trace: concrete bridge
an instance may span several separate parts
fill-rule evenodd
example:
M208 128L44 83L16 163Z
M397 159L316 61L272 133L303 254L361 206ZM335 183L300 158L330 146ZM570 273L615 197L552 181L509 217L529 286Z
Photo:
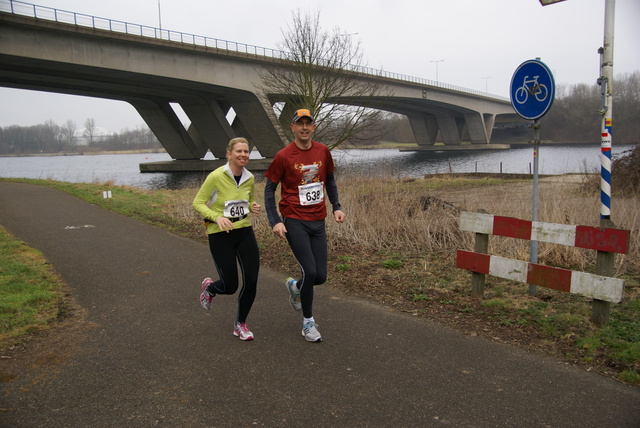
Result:
M128 102L136 109L173 159L169 162L141 164L141 171L210 170L221 162L201 160L210 150L216 158L224 159L227 141L236 136L245 136L259 151L267 163L287 142L272 104L276 99L259 97L257 87L261 81L258 70L270 64L287 65L286 53L279 51L62 11L10 0L0 0L0 86L104 98ZM508 99L495 97L481 92L375 70L364 69L353 72L354 79L372 79L385 84L392 95L375 99L372 107L408 116L420 150L433 148L439 133L447 148L490 148L503 131L496 128L497 123L519 122ZM186 129L172 108L171 103L179 104L192 124ZM365 101L353 96L331 101L348 105L360 105ZM236 114L231 123L227 118L231 109ZM262 169L260 162L252 161L255 169Z

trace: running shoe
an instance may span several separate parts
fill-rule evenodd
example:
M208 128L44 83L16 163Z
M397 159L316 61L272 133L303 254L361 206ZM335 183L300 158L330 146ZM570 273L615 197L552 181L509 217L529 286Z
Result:
M289 301L294 310L299 311L301 310L300 292L295 292L293 287L296 281L296 280L290 277L285 280L285 283L290 294Z
M211 309L213 299L215 295L213 295L207 291L207 287L213 282L211 278L205 278L202 283L202 292L200 295L200 302L202 307L207 310Z
M312 321L303 324L302 332L302 336L304 336L306 341L311 342L321 342L322 340L320 333L317 328L319 325Z
M245 323L241 323L235 322L234 325L234 330L233 332L234 336L241 338L239 339L244 341L253 340L254 338L253 333L249 330L247 324Z

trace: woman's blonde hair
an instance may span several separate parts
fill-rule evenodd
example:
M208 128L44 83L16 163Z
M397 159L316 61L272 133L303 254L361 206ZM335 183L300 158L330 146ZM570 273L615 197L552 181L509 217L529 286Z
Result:
M236 144L241 143L245 143L249 148L249 144L247 139L242 137L237 137L230 140L227 146L227 153L230 153L233 149Z

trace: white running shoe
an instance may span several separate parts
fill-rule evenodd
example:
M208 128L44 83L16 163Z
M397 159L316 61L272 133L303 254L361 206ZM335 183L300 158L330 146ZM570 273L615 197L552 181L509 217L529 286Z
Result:
M302 336L304 336L306 341L311 342L321 342L322 340L320 333L317 328L319 325L311 321L303 324L302 332Z
M294 310L299 311L301 310L300 292L295 292L293 288L296 281L294 278L289 277L284 281L290 294L289 301Z
M213 282L211 278L205 278L202 283L202 292L200 295L200 302L202 307L207 310L211 309L213 299L215 295L211 295L207 290L207 287Z
M253 333L249 330L247 324L245 323L241 323L235 322L234 325L234 330L233 332L234 336L241 338L239 339L244 341L253 340L254 338Z

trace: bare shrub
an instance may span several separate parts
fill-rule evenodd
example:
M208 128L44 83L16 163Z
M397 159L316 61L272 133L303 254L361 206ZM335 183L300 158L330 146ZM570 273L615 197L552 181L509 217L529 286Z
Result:
M617 196L640 196L640 144L633 149L625 151L613 157L611 167L611 187L612 195ZM601 184L601 176L599 171L585 171L585 179L581 187L581 191L585 193L600 192Z
M612 165L612 189L619 190L620 194L640 196L640 145L632 149L624 152L613 160Z
M459 211L475 211L482 209L491 214L526 219L532 219L532 183L528 181L498 185L477 185L470 179L463 188L446 186L448 177L421 179L410 183L394 178L351 176L341 176L339 183L341 201L348 218L346 224L338 225L331 221L327 222L329 242L332 248L353 246L373 252L393 249L409 256L424 256L432 252L454 252L458 249L473 249L473 234L460 232L458 227ZM577 191L582 183L580 176L570 176L571 182L563 182L564 176L540 180L538 220L543 222L573 225L599 226L599 194L586 195ZM638 220L640 209L640 198L613 198L612 207L618 228L631 230L629 254L616 256L616 274L640 270L638 254ZM596 251L540 242L538 256L539 263L584 270L595 265ZM524 260L529 260L530 242L525 240L491 236L489 253ZM455 209L435 206L425 209L420 202L426 195L453 205Z
M473 249L474 234L460 231L458 225L460 211L477 211L481 209L491 214L526 219L532 219L532 182L527 180L496 185L477 180L457 180L445 175L420 179L401 179L391 176L376 176L359 172L352 175L343 172L338 178L341 203L348 219L344 224L336 224L332 219L329 207L327 226L329 251L347 252L356 250L364 252L394 251L409 257L426 257L433 253L453 254L458 249ZM599 191L580 192L584 177L580 175L544 178L540 180L538 221L570 225L599 226ZM640 226L640 197L612 197L612 212L616 227L632 231L628 255L616 255L615 275L640 272L640 250L638 242ZM538 256L539 263L587 271L595 265L596 251L540 242ZM201 219L190 206L197 189L172 191L164 211L196 226L201 228ZM529 260L530 242L525 240L491 236L489 250L491 254L523 260ZM265 245L271 245L274 238L265 214L252 218L258 239ZM263 205L264 182L257 181L256 186L256 201Z

